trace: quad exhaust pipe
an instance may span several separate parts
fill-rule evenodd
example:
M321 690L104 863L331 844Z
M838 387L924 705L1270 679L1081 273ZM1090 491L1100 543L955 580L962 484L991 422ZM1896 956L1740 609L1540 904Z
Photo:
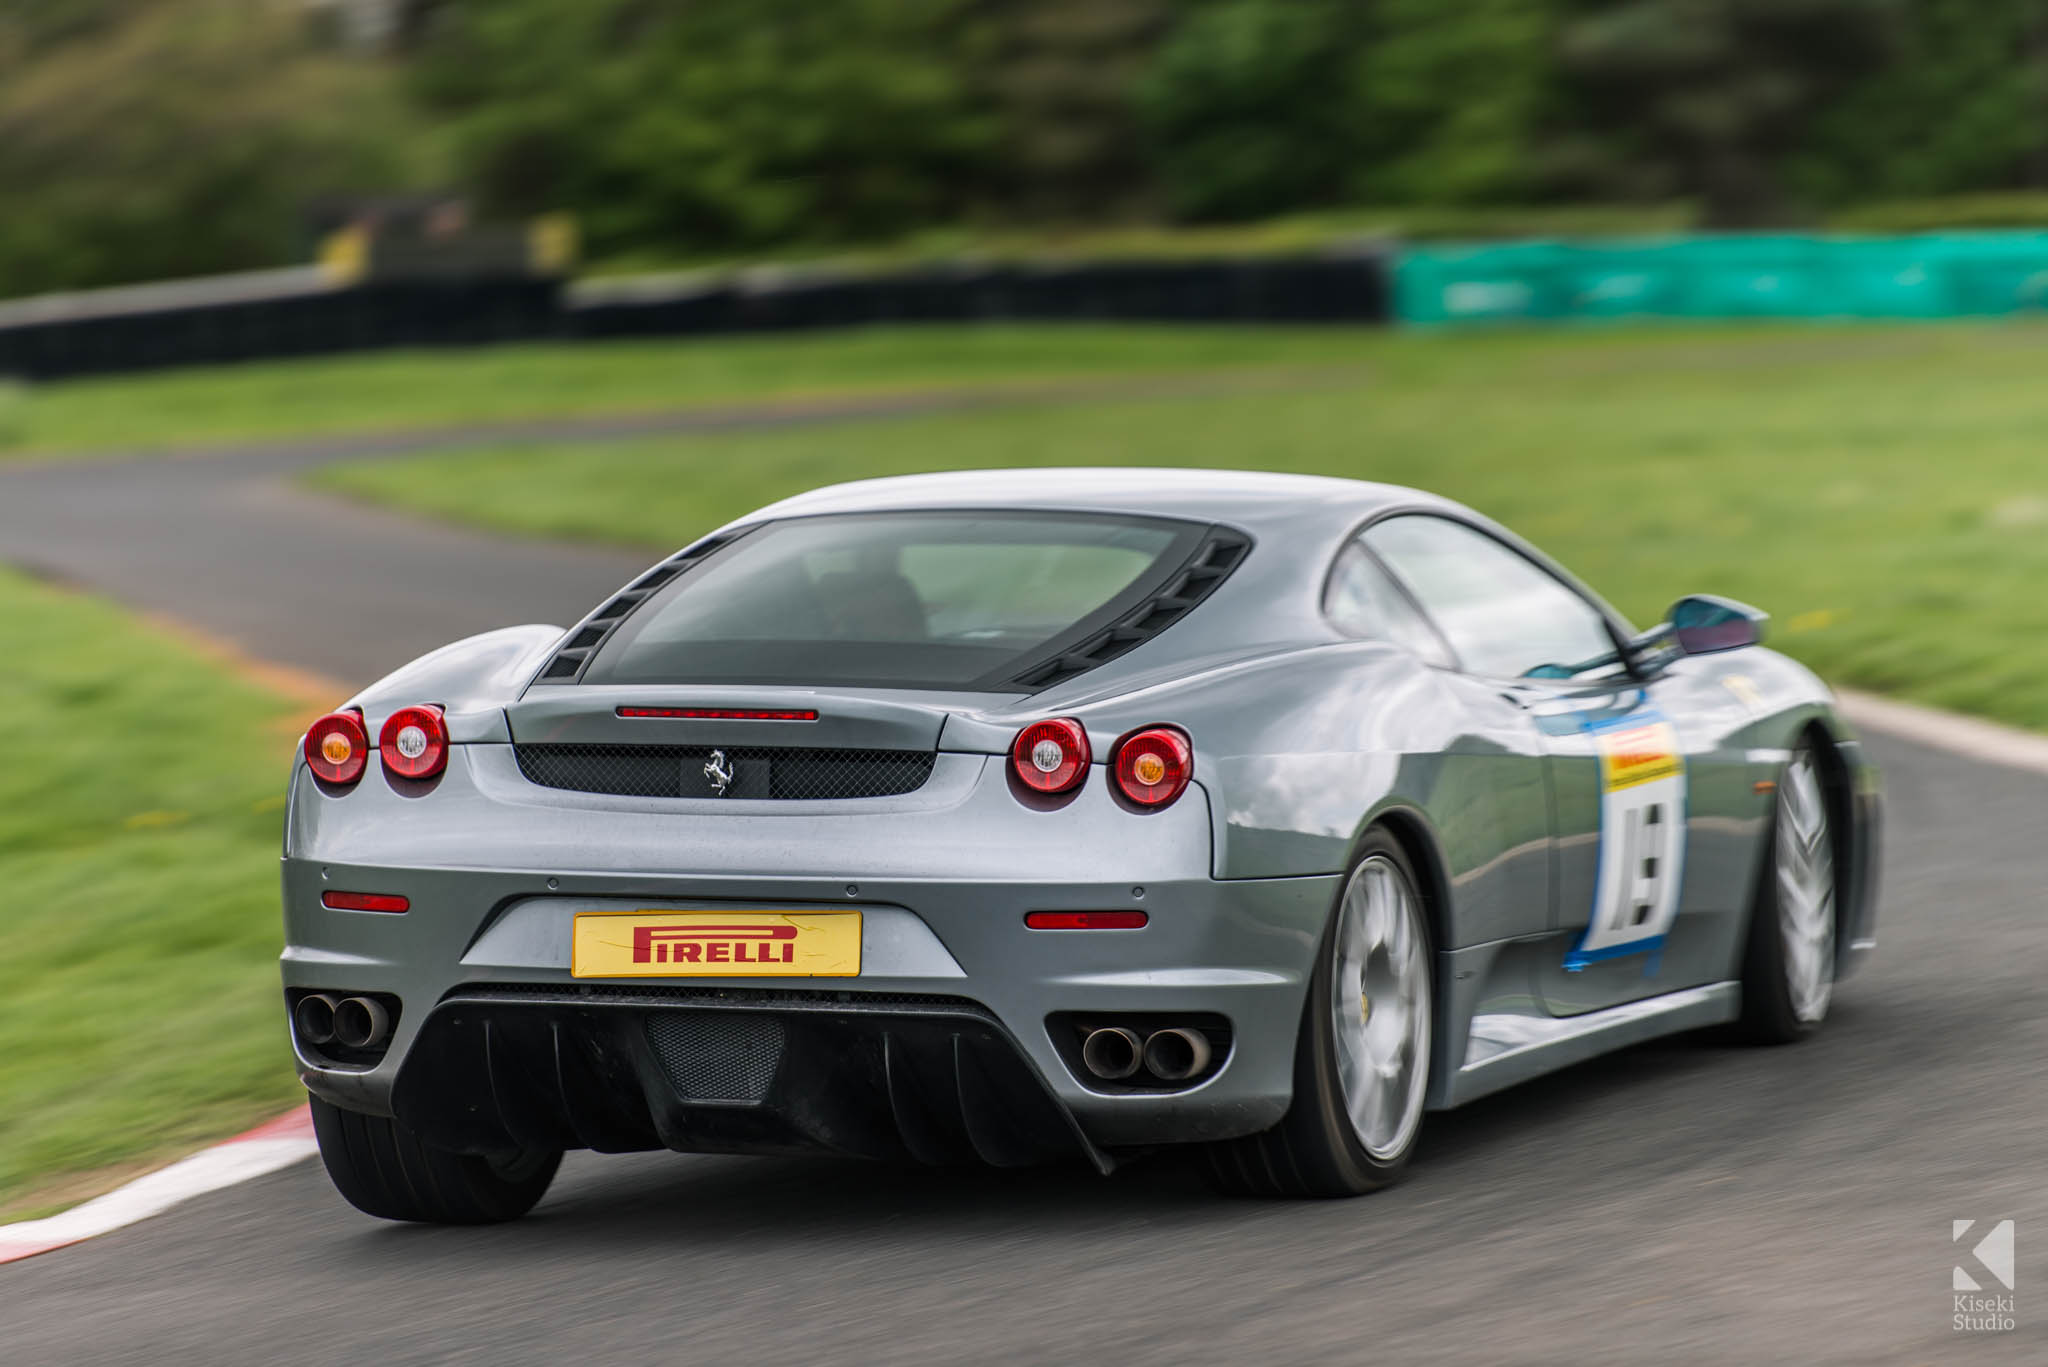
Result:
M364 996L339 997L330 993L311 993L301 998L293 1012L293 1024L300 1038L309 1045L320 1046L332 1043L351 1049L373 1048L385 1042L390 1032L390 1016L386 1007L375 998Z
M1096 1077L1108 1080L1122 1080L1133 1076L1143 1064L1145 1044L1135 1032L1121 1027L1107 1027L1093 1030L1085 1037L1082 1047L1082 1062Z
M1143 1058L1145 1066L1154 1076L1169 1082L1184 1081L1201 1073L1208 1066L1212 1051L1206 1035L1199 1031L1183 1028L1169 1028L1154 1032L1145 1042Z
M381 1003L370 997L349 997L337 1004L334 1011L335 1041L347 1048L365 1050L383 1042L389 1032L389 1014Z
M303 996L294 1008L293 1017L295 1029L304 1042L316 1046L331 1043L335 1040L335 1016L338 999L330 994L320 993Z
M1143 1038L1125 1027L1103 1027L1090 1031L1083 1039L1081 1056L1083 1064L1095 1078L1108 1081L1125 1081L1143 1069L1162 1082L1182 1082L1201 1074L1208 1066L1214 1053L1206 1035L1198 1030L1177 1027L1158 1030Z

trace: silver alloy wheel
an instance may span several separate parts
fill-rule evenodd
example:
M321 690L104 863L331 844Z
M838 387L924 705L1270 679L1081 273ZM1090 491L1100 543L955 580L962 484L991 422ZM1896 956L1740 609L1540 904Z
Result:
M1812 752L1802 749L1795 753L1780 782L1775 829L1776 898L1788 997L1798 1021L1809 1024L1822 1020L1830 1003L1834 974L1835 946L1835 880L1832 842L1825 799Z
M1332 960L1331 1009L1339 1077L1346 1111L1359 1141L1374 1159L1390 1162L1409 1146L1420 1122L1429 1067L1433 1017L1430 963L1420 901L1405 874L1387 856L1375 854L1360 862L1347 883L1339 907Z

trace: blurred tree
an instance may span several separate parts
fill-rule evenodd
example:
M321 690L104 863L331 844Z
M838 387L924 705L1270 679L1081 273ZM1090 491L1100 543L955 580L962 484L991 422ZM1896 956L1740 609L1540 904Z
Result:
M1214 0L1193 9L1167 38L1138 88L1138 107L1152 138L1155 164L1173 212L1189 219L1243 218L1295 207L1337 202L1354 176L1360 146L1350 116L1353 68L1364 34L1364 7L1344 0Z
M978 217L1243 219L1338 203L1425 205L1699 198L1716 226L1795 221L1806 206L2048 184L2048 0L1013 0L374 0L93 0L0 0L0 188L13 212L0 218L0 293L242 268L300 257L296 226L308 198L431 184L447 153L490 211L577 210L596 252L657 255L855 241ZM385 55L342 53L334 14L382 15Z
M971 10L977 22L966 34L972 82L999 126L999 164L992 189L997 207L1035 218L1094 219L1140 213L1152 206L1153 178L1132 90L1153 54L1172 14L1171 0L979 0Z
M1243 217L1334 202L1467 203L1529 198L1540 181L1535 142L1555 82L1553 56L1561 0L1472 0L1450 7L1437 0L1212 0L1194 6L1164 45L1138 91L1170 203L1182 217Z
M1412 204L1527 200L1538 192L1543 164L1537 138L1555 87L1553 53L1562 16L1560 0L1464 0L1453 6L1438 0L1379 0L1371 5L1365 42L1352 70L1351 123L1361 153L1349 185L1353 200Z
M1606 157L1588 160L1592 189L1638 195L1698 195L1709 226L1734 227L1784 222L1791 215L1782 170L1828 104L1896 53L1904 0L1590 0L1564 28L1558 53L1563 75L1581 102L1582 127Z
M430 153L415 139L388 71L317 50L298 14L262 0L13 0L0 4L0 184L10 211L0 218L0 295L209 273L304 260L300 210L313 196L417 182L431 173Z
M1860 81L1816 117L1807 141L1789 159L1787 180L1813 200L1834 204L1877 198L1908 198L2017 187L2048 188L2048 4L2041 0L1915 0L1905 15L1898 57Z
M574 209L598 252L637 247L712 248L840 240L888 233L950 217L990 179L995 127L976 107L957 51L968 0L468 0L435 8L415 50L423 96L452 119L462 159L489 204L503 210Z
M0 0L0 60L14 59L40 51L65 40L102 32L114 23L144 9L152 0Z

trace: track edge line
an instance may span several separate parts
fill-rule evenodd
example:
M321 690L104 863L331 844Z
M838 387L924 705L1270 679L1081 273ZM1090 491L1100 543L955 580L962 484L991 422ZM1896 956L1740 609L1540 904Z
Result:
M1841 713L1859 728L1866 728L1975 761L2048 775L2048 736L1954 712L1850 690L1838 690L1837 700Z
M0 1264L19 1261L94 1238L152 1217L199 1196L244 1182L304 1160L317 1152L309 1107L302 1105L256 1127L182 1158L68 1210L39 1219L0 1226Z

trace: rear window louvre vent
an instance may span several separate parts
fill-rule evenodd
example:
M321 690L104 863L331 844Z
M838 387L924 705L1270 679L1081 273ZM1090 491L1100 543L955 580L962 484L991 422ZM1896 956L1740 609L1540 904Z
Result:
M1130 651L1175 623L1213 592L1243 560L1251 546L1250 539L1239 532L1217 528L1205 539L1185 565L1168 578L1157 593L1138 604L1112 625L1044 660L1036 661L1012 677L1014 684L1035 693L1077 676Z
M574 683L579 680L586 663L613 630L658 589L718 549L746 534L742 531L700 540L653 568L581 622L534 681L535 685Z
M646 593L660 587L674 577L679 571L679 567L671 562L666 562L645 575L631 586L632 591Z

